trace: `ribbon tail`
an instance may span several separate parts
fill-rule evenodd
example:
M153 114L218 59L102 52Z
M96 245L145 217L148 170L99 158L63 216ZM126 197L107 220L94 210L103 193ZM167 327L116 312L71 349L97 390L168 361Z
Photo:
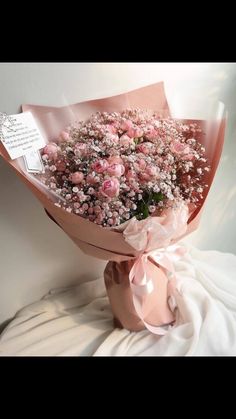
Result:
M138 316L142 321L147 329L152 333L158 335L165 335L169 330L171 326L169 325L158 326L152 325L145 321L142 306L142 297L147 296L153 291L154 287L152 279L148 279L146 274L146 270L147 256L142 254L134 264L130 271L129 276L131 290L134 307ZM166 269L172 269L172 263L170 266L168 258L166 258L165 262Z
M144 324L146 328L147 329L152 333L158 335L164 335L169 331L172 326L171 325L155 326L150 324L144 320L142 313L142 309L140 303L134 294L133 295L133 301L135 309L137 314Z

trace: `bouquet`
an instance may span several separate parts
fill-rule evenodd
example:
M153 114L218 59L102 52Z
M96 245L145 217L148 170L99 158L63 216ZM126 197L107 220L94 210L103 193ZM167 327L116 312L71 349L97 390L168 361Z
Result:
M96 257L109 260L104 272L104 278L116 325L131 330L149 329L152 333L161 334L166 332L166 326L174 324L175 316L174 294L175 290L175 278L174 263L186 250L176 242L197 227L204 202L212 182L219 159L223 142L225 121L182 120L171 118L162 83L108 99L86 102L68 107L49 109L43 107L25 106L24 110L31 110L48 142L41 151L44 170L36 174L28 174L20 162L8 160L46 208L48 214L72 239L84 252Z
M116 227L134 217L137 221L151 216L160 216L169 208L177 208L184 204L188 205L192 203L194 208L198 206L203 198L203 191L207 186L204 182L205 173L210 171L205 154L205 149L198 140L202 133L202 129L196 124L188 124L170 119L162 119L154 112L137 109L129 109L120 113L116 112L109 113L105 112L92 114L88 121L80 121L61 133L56 142L46 145L42 152L42 158L44 162L45 174L36 176L39 180L60 197L56 205L71 213L77 214L103 227Z

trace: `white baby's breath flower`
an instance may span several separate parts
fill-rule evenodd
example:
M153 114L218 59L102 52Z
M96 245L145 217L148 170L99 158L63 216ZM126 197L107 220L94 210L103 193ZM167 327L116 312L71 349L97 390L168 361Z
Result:
M157 185L156 184L153 188L153 191L157 193L160 191L160 187Z

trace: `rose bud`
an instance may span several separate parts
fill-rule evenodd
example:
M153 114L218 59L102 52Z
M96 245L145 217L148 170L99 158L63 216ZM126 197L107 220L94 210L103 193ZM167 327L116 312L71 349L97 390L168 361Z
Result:
M44 147L43 152L44 154L48 155L48 157L55 160L57 157L57 155L59 148L55 143L50 143L48 144Z
M135 128L134 131L134 138L139 138L143 136L143 131L139 128Z
M146 138L149 138L147 139L152 140L156 138L158 134L158 132L154 127L150 127L147 133L145 134Z
M112 198L113 197L117 197L119 194L119 181L115 178L111 178L109 179L104 181L102 185L101 190L102 195Z
M116 127L112 124L108 124L106 127L109 133L114 134L118 133L117 132L117 131Z
M118 156L111 156L108 158L108 162L110 165L115 164L123 164L123 160Z
M134 167L137 172L139 172L146 169L146 163L144 159L140 159L138 160L134 163Z
M150 181L152 177L153 176L151 176L146 172L141 172L139 176L140 178L140 180L145 181Z
M127 132L127 135L131 138L139 138L143 136L143 131L139 128L130 127Z
M70 137L69 133L65 131L62 131L60 134L60 140L64 141L66 141L64 142L69 141Z
M110 165L107 170L108 174L112 176L116 176L119 177L123 175L125 170L124 166L120 164L115 164L115 163L111 165Z
M177 154L181 154L184 153L185 147L186 147L183 143L176 141L175 141L171 144L171 148L170 146L172 152Z
M146 169L147 174L151 176L152 177L157 177L159 175L159 171L157 167L155 166L148 166Z
M126 148L127 148L134 144L134 143L133 139L128 136L128 135L125 134L121 136L120 139L120 144Z
M134 180L138 177L137 176L136 172L132 170L128 170L128 172L126 174L126 178L129 180Z
M100 180L98 176L95 176L90 173L90 174L87 175L86 180L87 183L93 185L99 182Z
M153 147L152 143L148 142L146 142L139 144L137 147L138 151L142 153L147 155L151 152Z
M105 160L99 160L92 164L92 168L95 172L100 173L102 173L107 170L107 169L109 165L107 161L107 160L103 159Z
M120 126L120 129L124 131L128 131L132 126L132 122L130 120L126 120L122 122Z
M70 175L70 179L72 183L77 184L81 183L84 179L84 176L82 172L74 172L74 173Z

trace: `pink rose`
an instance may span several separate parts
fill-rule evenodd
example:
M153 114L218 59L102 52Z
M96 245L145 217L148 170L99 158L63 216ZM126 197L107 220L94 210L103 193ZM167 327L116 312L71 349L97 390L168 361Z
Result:
M134 167L137 172L139 172L145 170L146 166L146 163L144 159L140 159L138 160L134 163Z
M132 170L128 170L128 173L127 171L126 176L127 180L132 181L136 180L137 176L136 172Z
M150 140L152 140L156 138L158 134L158 131L152 126L150 127L149 128L145 135L147 139L148 138Z
M123 165L114 163L115 164L110 165L107 170L108 174L112 176L116 176L119 177L123 175L125 170L124 166Z
M138 138L142 137L144 133L143 132L140 128L135 128L134 131L133 135L134 133L134 138Z
M174 142L171 146L172 151L178 154L182 153L180 154L182 154L184 150L184 145L179 142Z
M92 168L95 172L100 173L102 173L107 170L107 169L109 165L106 159L101 160L103 159L99 160L92 164Z
M100 225L100 223L101 225L105 217L105 215L100 213L96 216L95 222Z
M151 177L148 173L144 172L141 172L139 176L142 181L149 181L152 179L152 175Z
M74 172L74 173L70 175L70 179L72 183L77 184L81 183L83 181L84 177L83 173L81 172Z
M186 145L183 152L185 154L189 154L191 151L190 147L187 145Z
M188 149L189 151L189 146L187 146L184 144L180 142L176 141L174 141L173 143L172 141L170 148L172 152L177 154L181 154L185 153L185 150Z
M111 156L108 158L108 162L110 165L115 164L123 164L123 160L118 156Z
M111 178L109 179L104 181L102 185L101 190L102 195L112 198L113 197L117 197L119 194L119 181L115 178Z
M69 141L70 137L69 133L65 131L62 131L60 134L60 140L64 141L66 141L64 142Z
M126 134L131 138L134 138L135 137L136 129L134 127L130 127L127 132Z
M146 171L147 174L151 177L155 177L155 178L159 175L159 171L157 167L155 166L147 166Z
M138 162L139 167L142 171L143 170L146 168L147 164L145 160L143 159L139 159Z
M193 160L195 157L193 153L192 155L192 151L188 145L187 144L184 148L183 153L181 157L181 160L185 160L185 161L189 160Z
M181 160L187 161L192 160L196 157L192 154L185 154L185 153L181 156Z
M55 160L57 158L57 154L59 149L57 145L54 143L50 143L48 144L44 147L43 152L44 154L48 155L48 157Z
M145 170L140 173L140 179L143 181L149 181L155 178L159 177L159 170L156 166L150 165L152 166L146 166Z
M93 185L99 182L100 180L98 176L95 176L90 173L90 174L87 175L86 179L87 183Z
M150 153L153 148L153 144L149 142L145 142L140 144L137 146L138 151L142 153L147 155L150 154Z
M108 124L106 127L109 133L114 134L118 133L117 132L117 128L112 124Z
M170 147L171 151L175 154L180 155L182 160L190 160L194 159L194 155L192 153L191 155L191 150L189 146L183 143L176 141L174 141L171 145Z
M120 143L123 147L128 148L132 145L134 145L134 143L133 139L128 136L129 135L123 134L120 138Z
M139 128L130 127L127 132L127 135L131 138L137 138L142 137L143 133L143 131Z
M132 126L132 122L130 120L126 120L122 122L120 126L120 129L124 131L128 131Z

